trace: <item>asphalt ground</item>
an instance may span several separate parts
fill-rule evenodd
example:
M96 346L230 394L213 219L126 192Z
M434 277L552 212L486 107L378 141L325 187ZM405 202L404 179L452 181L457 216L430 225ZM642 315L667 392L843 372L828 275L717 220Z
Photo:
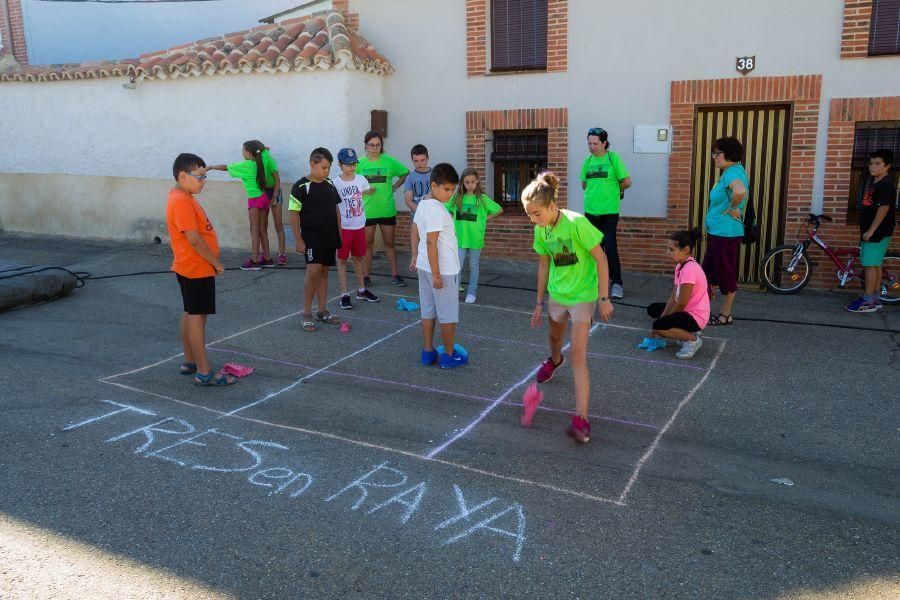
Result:
M596 326L590 340L592 440L582 447L564 435L574 405L571 372L565 367L542 389L546 395L531 430L519 427L522 392L547 352L546 331L528 327L536 268L529 262L484 260L477 305L462 305L458 341L470 351L470 365L453 371L421 367L418 313L396 311L397 297L416 299L416 279L403 289L376 275L373 289L384 301L338 312L352 327L348 334L323 324L317 333L302 333L298 312L304 272L301 257L293 255L288 269L229 271L217 281L217 314L208 321L209 354L215 365L231 362L254 366L256 372L229 388L197 388L178 372L180 298L174 274L151 274L91 280L64 299L0 313L0 445L0 597L483 598L900 598L898 420L900 306L866 316L843 313L849 294L808 291L786 297L742 290L737 300L735 326L709 329L694 360L678 360L672 347L649 353L636 348L650 322L640 307L667 298L669 278L626 274L626 297L609 324ZM168 247L0 234L0 261L58 266L102 276L168 269ZM237 266L244 254L225 251L226 264ZM336 273L331 273L330 299L338 294ZM385 260L378 259L374 271L387 275Z

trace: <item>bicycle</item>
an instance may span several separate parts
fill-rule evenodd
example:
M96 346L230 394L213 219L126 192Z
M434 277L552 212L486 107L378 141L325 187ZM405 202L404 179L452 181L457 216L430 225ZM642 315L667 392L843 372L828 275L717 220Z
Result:
M791 294L800 291L811 279L813 267L808 255L809 248L813 243L823 250L837 268L836 274L840 287L844 287L849 282L863 279L863 270L858 261L860 246L852 249L842 248L833 249L817 235L823 221L832 223L832 218L826 215L811 214L798 230L797 243L776 246L765 254L759 268L759 276L769 290L777 294ZM882 280L878 295L882 302L891 304L900 302L900 256L894 253L890 253L885 256L882 266Z

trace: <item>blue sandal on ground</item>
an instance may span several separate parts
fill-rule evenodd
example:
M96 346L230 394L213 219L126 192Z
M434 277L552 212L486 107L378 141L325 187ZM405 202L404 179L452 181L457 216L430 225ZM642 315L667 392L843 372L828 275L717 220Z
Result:
M214 374L212 372L205 374L197 373L194 377L193 384L197 386L228 386L237 382L237 378L220 371Z
M185 375L194 375L197 371L197 363L190 363L186 362L181 364L180 369L180 374Z

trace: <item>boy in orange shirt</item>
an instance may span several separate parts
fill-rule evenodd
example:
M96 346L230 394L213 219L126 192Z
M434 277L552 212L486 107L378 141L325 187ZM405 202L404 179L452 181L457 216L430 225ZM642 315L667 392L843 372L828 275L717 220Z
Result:
M202 158L193 154L182 153L175 160L172 173L178 184L170 191L166 209L166 221L172 250L174 257L172 269L176 274L181 290L184 311L180 328L185 360L180 369L182 375L194 375L193 384L200 386L222 386L234 384L237 378L220 371L214 375L205 352L205 327L208 315L215 314L215 277L224 273L225 268L218 258L219 250L216 233L210 220L194 196L203 190L206 179L206 165Z

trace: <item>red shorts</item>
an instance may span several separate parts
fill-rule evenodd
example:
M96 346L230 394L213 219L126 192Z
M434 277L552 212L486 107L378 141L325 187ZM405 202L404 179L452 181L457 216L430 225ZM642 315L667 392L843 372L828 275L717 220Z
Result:
M342 229L342 245L337 252L337 259L345 261L351 256L363 258L366 253L366 243L365 228L352 230L346 229Z

